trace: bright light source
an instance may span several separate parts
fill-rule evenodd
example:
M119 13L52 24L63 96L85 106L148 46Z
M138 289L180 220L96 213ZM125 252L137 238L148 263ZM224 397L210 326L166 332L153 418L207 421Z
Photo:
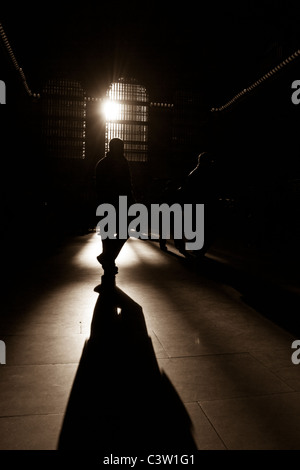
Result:
M119 104L116 102L109 100L107 100L103 102L102 107L102 112L104 115L106 120L109 121L114 121L118 119L120 112L120 104Z

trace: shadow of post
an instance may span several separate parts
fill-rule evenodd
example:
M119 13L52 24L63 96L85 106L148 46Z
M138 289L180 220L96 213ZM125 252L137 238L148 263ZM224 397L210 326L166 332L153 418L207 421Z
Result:
M91 327L90 339L86 340L69 399L58 443L58 450L71 449L110 451L134 450L145 451L197 451L192 434L191 422L183 404L167 377L160 369L157 363L151 340L148 334L142 308L121 290L113 285L102 285L95 307Z

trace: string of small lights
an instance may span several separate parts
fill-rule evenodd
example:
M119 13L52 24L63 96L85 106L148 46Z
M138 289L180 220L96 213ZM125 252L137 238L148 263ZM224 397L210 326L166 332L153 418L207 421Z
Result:
M174 106L174 104L170 103L163 103L151 102L150 105L151 107L166 108L173 108Z
M17 61L14 53L8 39L3 27L3 26L0 22L0 36L6 50L14 67L19 74L28 95L34 98L40 98L40 94L32 93L31 89L29 87L23 70L19 65Z
M219 112L224 110L228 108L232 105L238 100L253 90L271 77L277 73L300 55L300 48L292 54L287 58L272 69L248 87L244 89L238 93L230 100L222 106L217 108L211 108L211 112Z

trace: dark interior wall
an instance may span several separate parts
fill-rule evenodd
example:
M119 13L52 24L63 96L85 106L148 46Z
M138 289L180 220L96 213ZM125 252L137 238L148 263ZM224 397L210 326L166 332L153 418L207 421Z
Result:
M299 65L296 61L283 71L231 106L226 110L215 113L212 123L216 154L221 176L223 201L231 199L231 203L224 203L224 216L227 223L227 235L230 230L230 237L238 239L246 244L259 244L261 252L271 251L275 253L279 250L290 254L290 250L298 250L296 241L300 234L299 220L300 194L300 149L298 139L298 131L300 123L300 108L293 104L291 98L292 92L291 85L298 75Z

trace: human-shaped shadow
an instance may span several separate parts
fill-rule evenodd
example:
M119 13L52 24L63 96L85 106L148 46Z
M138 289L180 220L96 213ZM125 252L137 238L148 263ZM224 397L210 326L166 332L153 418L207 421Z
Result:
M142 308L126 294L114 285L116 281L112 278L94 289L100 292L96 303L92 320L90 338L86 340L67 406L58 443L58 450L91 450L119 452L123 450L148 451L187 451L192 452L197 450L192 433L191 421L181 400L167 377L160 369L156 359L151 339L148 334Z

